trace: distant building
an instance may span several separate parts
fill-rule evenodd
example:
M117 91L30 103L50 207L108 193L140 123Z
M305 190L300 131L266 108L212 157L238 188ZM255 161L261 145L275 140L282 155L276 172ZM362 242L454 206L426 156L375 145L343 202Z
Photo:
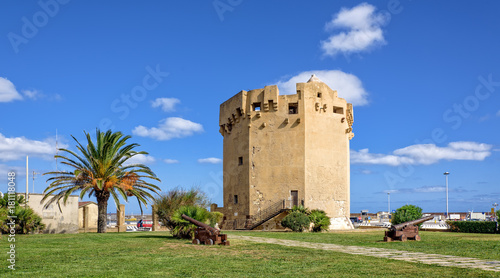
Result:
M78 211L79 229L82 231L90 231L97 230L98 214L98 207L96 203L91 201L86 201L88 202L79 202L78 205Z
M44 208L44 204L40 203L44 195L45 194L30 193L28 200L28 206L32 208L38 215L42 217L42 221L45 225L45 229L42 233L78 233L78 229L79 225L78 220L78 196L74 195L69 196L65 205L64 205L61 199L60 207L55 203L51 204L48 208ZM18 195L26 195L23 193L18 193Z
M352 132L353 116L352 104L347 103L345 99L338 97L337 93L313 75L308 82L296 84L296 94L288 95L280 95L276 85L249 91L242 91L220 105L219 131L223 137L223 193L224 206L220 208L213 206L214 210L221 211L225 217L223 228L228 229L248 228L285 208L302 205L310 209L320 209L325 211L336 228L352 228L349 218L350 206L350 176L349 141L355 136Z

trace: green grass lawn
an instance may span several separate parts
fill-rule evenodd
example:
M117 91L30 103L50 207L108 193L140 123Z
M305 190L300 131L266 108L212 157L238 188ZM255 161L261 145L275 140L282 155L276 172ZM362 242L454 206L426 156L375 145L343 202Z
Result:
M7 256L8 246L7 237L3 236L1 240L0 263L0 277L135 277L142 276L165 277L272 277L276 276L295 277L484 277L499 277L498 273L477 270L435 266L363 256L337 253L331 251L248 242L229 238L232 246L202 246L191 245L190 241L173 239L167 232L144 232L136 233L81 234L21 235L16 236L16 270L12 271L7 268ZM379 243L381 232L359 233L303 234L248 232L242 233L230 232L235 234L276 237L306 241L325 242L350 245L362 245L393 248L407 250L413 244L420 244L418 251L434 250L443 244L439 241L448 236L457 240L453 255L470 254L468 250L474 241L488 253L493 253L493 243L498 251L499 238L482 235L469 238L470 235L431 233L424 233L422 243L388 244ZM485 236L484 242L480 236ZM443 254L446 252L433 252Z
M421 241L392 242L388 243L383 241L384 235L384 231L376 231L362 230L358 232L307 233L277 232L230 232L230 234L266 237L312 242L337 244L341 245L364 246L375 247L436 254L452 255L466 257L494 260L500 260L500 234L482 234L420 231Z

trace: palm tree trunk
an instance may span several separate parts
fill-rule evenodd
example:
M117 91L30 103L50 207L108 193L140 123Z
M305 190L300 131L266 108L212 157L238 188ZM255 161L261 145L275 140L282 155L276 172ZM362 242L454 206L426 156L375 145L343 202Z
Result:
M99 193L96 192L96 196L98 205L98 223L97 232L100 233L106 233L107 223L107 205L109 197L110 197L109 192L105 192Z

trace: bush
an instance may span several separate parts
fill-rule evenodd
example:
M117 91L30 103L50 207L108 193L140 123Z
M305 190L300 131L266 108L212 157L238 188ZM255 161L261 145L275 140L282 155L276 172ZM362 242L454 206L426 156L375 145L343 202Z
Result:
M297 211L302 213L306 215L310 215L311 211L303 206L301 205L299 206L293 206L291 210L291 212L293 212Z
M446 221L447 224L450 225L450 229L452 232L473 233L495 233L496 229L497 223L492 221Z
M156 207L156 213L158 217L159 221L161 221L163 225L172 230L176 225L172 222L171 217L180 207L185 206L189 206L208 207L209 203L208 199L204 193L197 189L192 189L188 191L178 188L176 188L160 196L153 201Z
M23 195L18 195L14 201L15 204L13 213L9 213L8 208L8 194L5 194L3 198L0 198L0 229L2 233L6 234L10 232L10 227L7 222L11 222L7 215L11 215L15 220L15 226L16 234L26 234L42 230L46 227L42 222L42 218L37 214L29 207L25 208L26 207L20 205L25 204Z
M395 213L392 214L392 219L391 221L392 225L396 225L402 223L422 218L422 209L419 207L412 205L406 205L397 209Z
M307 215L299 211L292 211L292 212L282 219L281 224L283 227L288 228L295 232L301 232L305 229L309 227L311 221Z
M220 222L220 221L223 217L223 214L220 212L210 212L209 219L209 224L211 227L215 227L216 224Z
M497 210L496 213L497 222L500 223L500 210Z
M223 214L219 212L210 212L206 209L201 207L195 206L182 206L172 215L171 220L173 227L171 230L172 235L178 238L185 238L190 239L194 238L194 231L196 230L197 226L186 220L182 218L182 214L213 227L218 223L223 216Z
M173 226L171 230L172 235L179 238L194 238L194 231L197 227L197 226L186 220L182 218L182 213L196 220L205 223L209 218L209 212L204 208L196 206L182 206L176 211L174 213L171 218L171 222Z
M331 223L330 222L330 218L325 214L327 213L321 210L312 210L309 216L310 221L313 223L312 232L317 232L326 231L328 230Z

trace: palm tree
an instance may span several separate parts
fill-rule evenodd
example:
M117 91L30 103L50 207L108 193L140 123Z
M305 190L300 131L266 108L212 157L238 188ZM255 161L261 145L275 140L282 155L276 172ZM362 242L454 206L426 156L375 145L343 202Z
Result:
M108 199L112 196L119 209L119 194L126 202L129 197L135 196L142 210L142 204L147 205L147 201L154 198L150 192L157 193L162 190L156 185L146 182L145 178L160 181L148 166L141 164L126 165L125 162L136 155L149 153L142 151L138 152L133 150L138 144L129 144L125 142L132 136L125 136L120 132L112 133L109 129L106 133L96 130L96 144L94 144L89 133L84 132L88 142L86 148L73 137L77 144L80 155L67 149L59 149L72 156L57 155L54 157L62 159L61 163L73 168L72 171L57 171L45 173L54 176L46 180L51 182L44 192L43 203L49 196L53 197L45 204L45 208L55 202L59 205L62 198L64 205L69 197L73 192L80 191L80 199L87 193L89 197L95 196L98 204L98 233L105 233Z

